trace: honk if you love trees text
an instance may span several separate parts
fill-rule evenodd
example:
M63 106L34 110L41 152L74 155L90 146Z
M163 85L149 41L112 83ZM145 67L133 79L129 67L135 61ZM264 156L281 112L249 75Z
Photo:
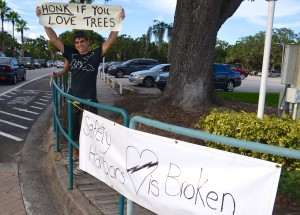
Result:
M40 24L44 26L55 28L66 28L77 29L94 30L98 30L121 31L121 18L120 20L121 7L117 6L106 5L84 4L77 4L71 3L67 4L57 3L40 3L39 8L40 6L41 14L39 17Z

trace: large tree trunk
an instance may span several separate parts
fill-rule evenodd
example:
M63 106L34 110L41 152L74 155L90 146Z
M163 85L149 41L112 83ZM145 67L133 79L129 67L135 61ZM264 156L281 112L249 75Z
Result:
M218 31L222 25L237 9L243 0L177 0L173 32L170 47L170 56L171 70L169 79L162 100L184 109L191 110L200 109L203 105L215 103L216 95L213 84L213 63L217 34Z

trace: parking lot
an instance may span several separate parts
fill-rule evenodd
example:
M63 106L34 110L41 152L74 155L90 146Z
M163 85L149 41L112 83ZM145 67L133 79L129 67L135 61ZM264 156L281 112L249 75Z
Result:
M235 88L233 92L258 92L260 91L261 77L257 76L248 76L247 78L243 80L241 86ZM138 93L153 94L161 94L162 92L158 89L156 87L152 87L148 88L141 85L138 85L128 81L128 75L127 77L121 78L113 78L113 80L119 83L122 82L122 86L126 88L133 89L138 91ZM285 87L281 83L281 78L279 77L277 78L268 78L267 81L267 92L272 92L277 93L281 92L279 91Z

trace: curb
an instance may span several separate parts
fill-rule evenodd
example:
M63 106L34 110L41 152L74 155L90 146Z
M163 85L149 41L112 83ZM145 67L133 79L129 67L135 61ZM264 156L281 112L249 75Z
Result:
M72 191L68 189L68 174L66 168L61 164L61 160L58 152L55 152L56 148L55 141L55 133L50 130L53 129L53 126L49 128L48 152L46 156L47 168L46 172L49 178L53 179L51 185L56 192L60 200L62 205L67 205L68 214L77 215L98 214L103 215L103 213L90 203L88 199L84 196L82 194L75 186Z

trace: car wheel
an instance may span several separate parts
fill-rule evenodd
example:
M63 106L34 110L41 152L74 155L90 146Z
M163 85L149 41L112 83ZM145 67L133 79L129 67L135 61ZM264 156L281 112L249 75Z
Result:
M122 78L124 76L124 72L122 70L118 70L116 73L116 77L118 78Z
M240 76L243 81L246 77L245 74L241 74Z
M25 81L26 79L26 72L24 72L23 75L22 81Z
M17 74L15 74L13 78L12 83L14 86L17 82Z
M147 87L152 87L154 83L154 81L152 77L146 77L143 82L144 86Z
M231 79L230 81L228 81L225 89L223 90L227 92L232 92L234 88L234 83Z

